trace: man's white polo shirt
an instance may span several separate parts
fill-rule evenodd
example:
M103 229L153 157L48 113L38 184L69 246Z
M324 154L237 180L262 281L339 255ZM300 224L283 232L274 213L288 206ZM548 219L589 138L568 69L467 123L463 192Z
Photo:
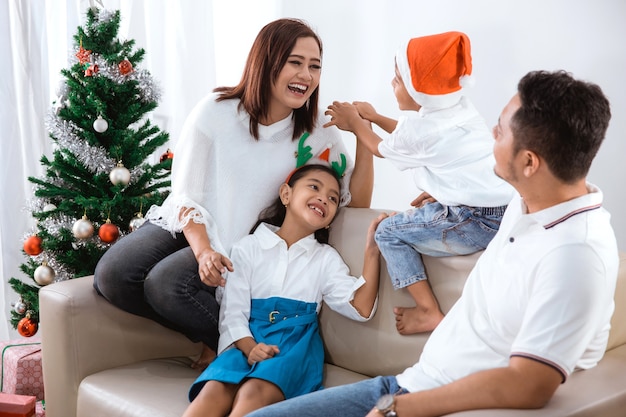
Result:
M603 356L608 339L618 267L618 251L609 213L601 207L602 193L597 187L587 183L589 194L529 215L519 195L509 204L498 233L481 256L468 278L461 297L430 337L418 363L398 375L398 384L412 392L443 385L481 370L507 366L511 356L521 356L534 359L553 367L563 375L563 382L573 370L593 367Z

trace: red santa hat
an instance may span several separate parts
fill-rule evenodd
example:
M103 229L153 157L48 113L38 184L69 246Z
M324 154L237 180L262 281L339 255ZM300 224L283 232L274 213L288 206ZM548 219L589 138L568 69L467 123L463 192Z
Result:
M463 94L463 87L469 85L472 68L472 64L469 38L462 32L447 32L439 34L410 39L396 54L396 64L408 92L417 103L426 108L442 108L449 107L457 103Z

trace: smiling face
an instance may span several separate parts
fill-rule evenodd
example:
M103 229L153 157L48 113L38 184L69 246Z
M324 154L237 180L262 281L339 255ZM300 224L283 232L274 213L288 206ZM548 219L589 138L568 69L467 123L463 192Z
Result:
M319 46L314 37L302 37L297 39L292 51L272 86L268 124L281 120L288 116L293 110L303 106L319 85L321 73L321 55Z
M339 206L340 194L340 189L338 181L333 175L327 172L319 170L311 170L305 174L294 183L292 187L285 184L281 187L281 200L287 207L285 222L296 222L302 227L306 229L308 234L312 233L329 225L335 217Z

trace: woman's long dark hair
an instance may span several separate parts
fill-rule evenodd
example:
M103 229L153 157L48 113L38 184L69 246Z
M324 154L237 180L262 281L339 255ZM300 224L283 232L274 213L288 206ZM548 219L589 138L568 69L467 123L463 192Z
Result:
M320 38L308 24L302 20L290 18L283 18L272 22L263 27L255 39L248 56L240 82L234 87L218 87L212 91L220 93L217 101L236 98L241 100L239 106L245 110L250 116L250 134L258 140L258 130L259 120L268 115L270 98L272 94L271 89L299 38L308 37L314 38L319 46L320 56L322 55L322 43ZM319 93L319 85L309 98L308 103L295 110L293 114L294 126L293 139L299 138L305 131L312 132L317 118Z
M257 222L250 231L251 235L261 223L267 223L279 227L283 224L286 214L286 209L279 196L268 208L267 206L260 214ZM288 179L287 184L292 188L295 183L309 172L314 171L320 171L329 173L336 179L341 191L341 182L339 176L333 169L326 165L316 164L302 166L293 172ZM314 235L317 241L326 245L329 240L329 233L330 229L324 228L315 231ZM338 206L337 213L340 208Z

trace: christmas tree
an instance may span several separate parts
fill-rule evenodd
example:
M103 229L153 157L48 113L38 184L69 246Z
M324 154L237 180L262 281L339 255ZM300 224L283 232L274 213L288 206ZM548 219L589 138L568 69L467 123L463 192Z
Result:
M167 195L172 155L168 150L157 163L151 164L147 160L169 139L168 135L150 122L147 114L158 106L159 92L148 71L137 68L145 53L143 49L135 49L133 40L121 41L117 38L121 13L89 8L85 27L79 27L75 36L75 60L70 67L61 71L63 81L46 121L47 127L54 149L51 160L44 155L40 160L46 174L43 178L28 177L34 188L34 196L28 207L37 224L25 237L23 249L28 258L19 268L35 282L30 284L13 277L8 282L20 297L13 305L10 321L22 336L31 336L36 333L39 320L38 292L41 287L54 282L92 274L99 259L118 238L140 226L144 221L142 211L154 204L161 204Z

